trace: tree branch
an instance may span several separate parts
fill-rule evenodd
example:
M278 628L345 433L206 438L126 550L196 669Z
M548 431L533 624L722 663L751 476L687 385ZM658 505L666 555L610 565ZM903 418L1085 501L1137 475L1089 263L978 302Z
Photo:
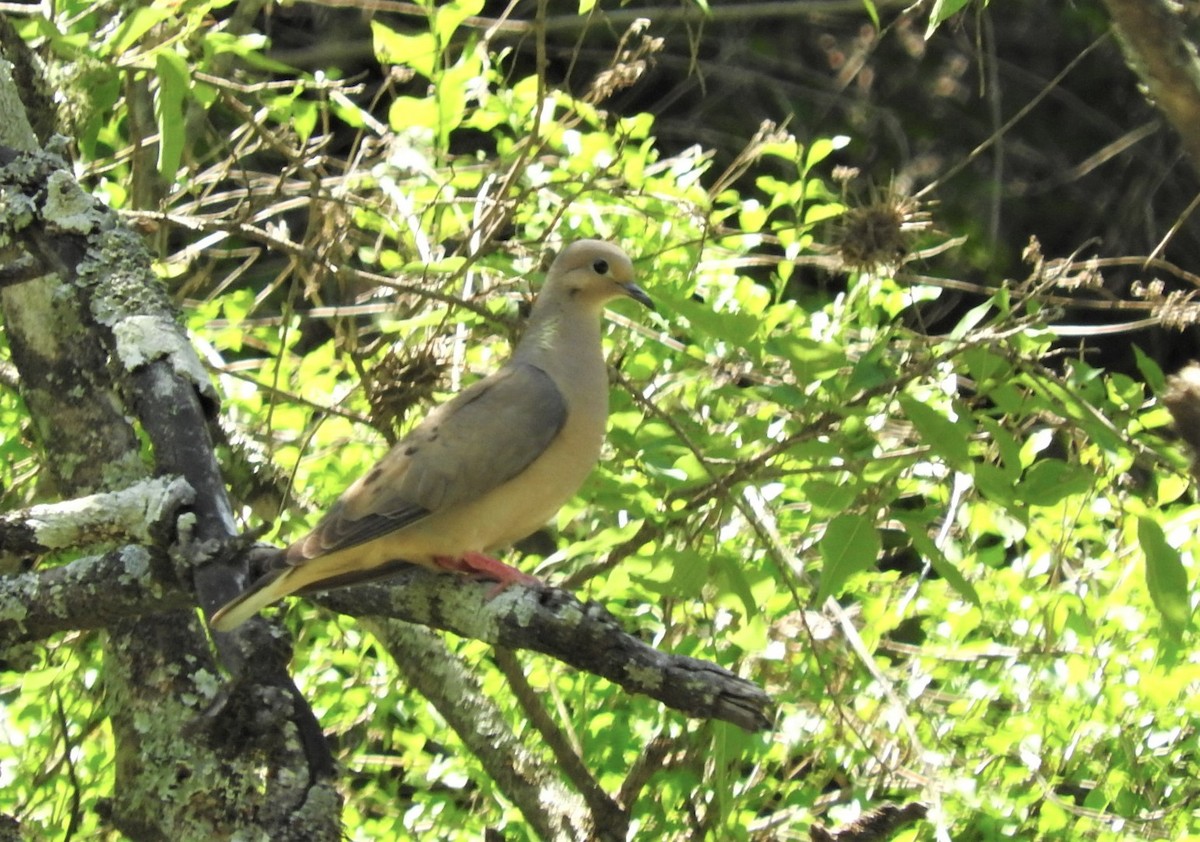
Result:
M7 568L5 556L22 556L39 555L56 550L87 547L116 542L156 543L165 523L173 535L175 513L184 505L192 502L195 495L188 482L178 477L143 480L119 491L101 493L58 503L38 505L0 515L0 570Z
M441 639L426 629L396 620L369 618L363 623L385 647L408 683L429 700L483 766L504 794L516 804L539 837L545 840L573 840L594 838L597 830L581 798L567 789L541 758L514 734L495 703L485 694L474 676L449 652Z
M401 619L512 649L527 649L549 655L567 664L605 678L633 693L645 694L691 717L728 721L751 732L771 728L773 701L761 688L718 665L693 658L661 652L622 630L617 620L596 602L582 603L566 591L553 588L534 589L513 586L490 601L487 597L494 586L413 567L397 574L390 587L373 583L321 594L316 601L335 610L355 616L375 615Z
M0 578L0 653L16 644L44 639L61 631L97 629L152 612L186 610L194 605L193 598L175 584L172 577L165 578L155 571L167 567L164 557L155 558L144 546L126 546L101 555L85 557L64 565Z
M1184 12L1173 10L1168 0L1104 0L1125 53L1127 62L1145 85L1150 98L1177 131L1194 170L1200 172L1200 60L1185 29Z
M317 595L316 602L351 616L393 618L448 631L498 646L535 651L612 681L630 692L647 695L692 717L729 721L751 732L771 727L773 701L761 688L716 664L689 657L662 653L623 630L616 619L597 603L580 603L571 593L555 588L532 589L515 586L489 601L493 584L413 567L398 572L387 584L360 585ZM167 575L151 576L151 552L141 547L127 547L102 556L80 559L67 565L0 579L0 649L68 630L99 628L125 618L177 610L192 604L190 596ZM254 664L265 645L255 631L240 642L238 660Z
M280 818L283 823L302 820L309 838L337 838L338 796L328 782L334 765L318 723L287 672L287 647L264 645L259 633L217 639L222 656L247 673L236 690L249 699L266 740L262 754L244 751L235 758L217 744L238 744L239 731L217 715L207 720L212 730L203 738L180 741L179 722L195 717L196 693L191 681L211 678L209 641L188 599L176 616L161 613L171 601L153 589L185 590L200 560L213 560L194 580L204 605L216 604L237 591L240 554L231 552L237 530L207 429L208 412L216 407L216 393L177 320L172 304L152 272L145 246L106 208L82 191L59 156L0 148L0 190L7 197L0 230L58 276L0 290L14 354L47 450L71 472L60 478L60 488L77 494L145 475L147 469L130 418L135 416L152 445L159 472L183 476L195 493L186 522L192 530L167 553L134 552L129 564L176 561L179 577L164 569L157 584L136 576L124 580L111 555L17 579L13 611L0 613L0 632L19 639L50 632L55 624L86 625L91 592L104 594L106 635L105 679L118 755L113 822L141 838L178 838L177 822L191 820L194 836L202 822L244 824L271 820L270 809L313 805L310 817L298 810ZM215 774L243 782L268 808L253 820L245 798L207 798L202 811L185 798L161 799L158 790L183 770L192 787L216 793ZM75 346L45 326L63 321L54 310L69 306ZM116 424L87 424L88 412L103 409L124 426L120 438L107 431ZM135 710L154 710L163 726L144 730L141 717L125 715ZM114 617L135 596L142 596L140 610L131 620ZM75 388L51 366L70 367L85 385ZM59 434L65 406L83 418ZM241 813L231 820L220 811L233 803ZM109 592L115 580L119 596L114 605ZM7 88L0 72L0 98ZM269 708L283 716L262 717Z

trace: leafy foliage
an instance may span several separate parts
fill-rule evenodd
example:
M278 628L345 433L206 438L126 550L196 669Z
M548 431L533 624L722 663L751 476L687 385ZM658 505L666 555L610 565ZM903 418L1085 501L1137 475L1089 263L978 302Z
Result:
M816 820L843 822L882 803L923 799L933 811L907 838L984 838L1182 836L1194 827L1196 682L1191 583L1198 511L1165 412L1155 401L1163 373L1143 357L1143 382L1101 370L1057 340L1058 276L1033 259L1029 276L990 291L943 336L922 331L922 314L945 290L910 270L947 239L923 223L924 208L879 197L895 227L882 249L857 249L843 287L815 292L796 283L798 274L830 263L858 206L836 186L831 156L847 139L800 140L767 124L721 172L702 148L660 153L652 114L613 115L601 106L655 47L640 28L626 32L611 64L580 97L525 74L487 30L467 23L483 2L424 3L425 16L370 24L375 54L389 75L376 91L326 73L298 73L265 56L266 39L224 16L223 3L154 4L102 22L99 6L59 3L56 18L26 24L72 72L78 150L94 189L158 235L160 265L223 392L229 469L247 526L274 519L279 540L296 533L433 402L503 360L545 248L593 235L625 244L659 307L658 317L614 315L608 337L615 382L608 451L601 467L556 521L558 550L522 563L601 602L664 649L713 660L765 683L781 704L776 730L762 736L692 721L555 663L524 656L526 680L597 783L628 806L638 838L796 839ZM404 688L375 640L347 619L325 617L301 599L282 610L297 641L297 676L341 753L348 838L478 839L491 827L516 840L533 836L428 702ZM96 805L112 785L113 747L103 739L102 665L91 636L70 636L39 651L1 693L0 809L51 833L104 838ZM7 494L32 499L34 477L11 392L0 393ZM515 723L527 716L480 643L449 641ZM937 3L931 29L964 4ZM132 154L157 133L154 158Z

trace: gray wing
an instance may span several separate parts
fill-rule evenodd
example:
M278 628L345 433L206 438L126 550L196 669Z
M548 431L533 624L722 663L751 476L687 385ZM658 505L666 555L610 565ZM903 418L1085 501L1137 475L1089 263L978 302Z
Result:
M310 534L291 548L288 561L295 563L359 544L409 525L443 508L476 499L518 475L545 451L566 422L568 404L548 373L530 364L511 364L465 390L432 412L419 426L391 449L371 471L350 486Z

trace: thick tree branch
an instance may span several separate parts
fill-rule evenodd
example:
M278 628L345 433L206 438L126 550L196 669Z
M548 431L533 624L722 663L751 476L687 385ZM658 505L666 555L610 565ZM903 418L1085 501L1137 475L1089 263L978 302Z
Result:
M434 627L499 646L537 651L618 684L630 692L645 694L692 717L725 720L752 732L771 727L773 701L760 687L713 663L659 651L622 630L616 619L597 603L581 603L570 593L554 588L532 589L513 586L492 600L487 599L493 584L467 581L415 567L397 574L394 586L362 585L321 595L317 601L338 611L356 616L377 615Z
M143 546L126 546L101 555L85 557L61 566L0 578L0 653L16 644L44 639L58 632L104 628L120 620L129 619L157 611L185 610L194 604L192 597L177 586L171 577L164 579L160 572L167 565L163 557L156 558Z
M7 567L5 557L39 555L56 550L91 547L101 544L117 542L152 544L163 537L164 524L173 535L175 514L182 505L192 502L195 496L191 487L181 477L148 479L120 491L101 493L58 503L38 505L0 515L0 572Z
M82 191L62 159L50 154L1 149L0 190L5 198L0 231L57 276L0 290L10 338L30 409L65 493L79 494L129 483L146 475L139 441L128 419L135 415L152 446L160 472L183 476L196 494L189 508L190 541L176 544L171 555L186 588L198 560L213 559L213 575L197 576L204 604L215 604L236 590L239 559L228 550L237 533L206 427L207 411L215 407L215 393L152 270L143 244L108 210ZM227 836L228 828L251 824L279 839L282 829L301 819L308 838L337 838L337 794L328 783L333 763L317 722L287 671L287 652L255 640L239 695L250 698L264 743L259 754L243 750L239 727L228 727L227 717L210 717L206 739L181 740L179 724L197 717L195 680L215 686L208 639L189 606L176 616L161 614L164 600L148 598L136 619L109 619L105 667L106 693L118 749L113 821L139 838L180 838L180 822L213 828L206 838ZM17 637L46 632L76 607L89 605L84 586L69 574L104 573L94 564L46 571L19 583L38 604L55 599L36 619L21 611L5 615ZM204 801L162 797L161 787L185 771L188 790L208 792ZM231 661L249 652L249 640L217 641ZM154 709L163 726L146 731L138 717L126 713ZM41 587L65 574L68 580L49 592ZM72 332L46 330L46 324L68 325ZM0 103L8 92L0 73ZM221 785L233 777L246 788ZM247 806L261 801L265 808L251 812Z
M1194 45L1186 32L1183 7L1164 0L1104 0L1118 35L1128 63L1146 87L1150 98L1173 126L1180 137L1194 169L1200 173L1200 62Z
M490 601L488 597L495 585L413 567L397 573L388 584L361 585L318 595L317 602L356 617L376 616L401 619L500 646L539 652L618 684L630 692L647 695L692 717L725 720L753 732L771 726L773 701L760 687L711 662L660 652L622 629L616 619L597 603L580 603L571 593L555 588L531 589L514 586ZM182 589L137 575L151 557L141 548L128 549L0 581L0 648L72 629L97 628L119 619L178 609L189 601ZM254 663L268 646L255 631L236 644L244 649L238 660ZM52 592L58 595L53 605L41 605L41 595Z

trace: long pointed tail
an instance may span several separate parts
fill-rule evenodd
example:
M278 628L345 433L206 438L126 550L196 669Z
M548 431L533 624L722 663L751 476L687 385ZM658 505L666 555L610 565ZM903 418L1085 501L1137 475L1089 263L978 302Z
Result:
M221 632L229 632L246 622L263 608L293 591L287 577L295 568L288 567L269 572L258 579L245 591L227 603L212 616L209 623L211 629Z

